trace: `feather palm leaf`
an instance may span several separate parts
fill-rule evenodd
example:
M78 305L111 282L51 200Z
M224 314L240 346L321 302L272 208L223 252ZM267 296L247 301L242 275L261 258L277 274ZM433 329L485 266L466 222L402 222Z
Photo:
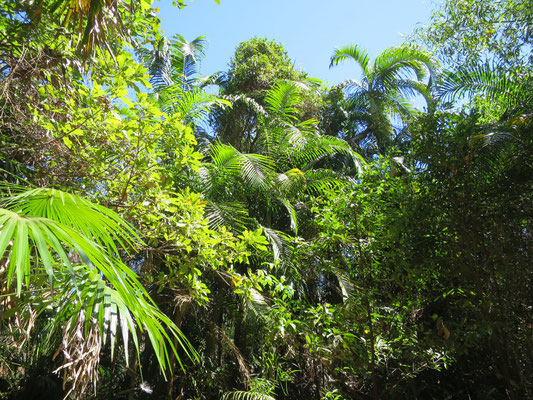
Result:
M355 45L349 45L335 50L331 59L330 67L350 61L354 62L362 69L362 77L360 81L349 80L343 85L346 89L347 93L350 117L350 121L362 130L354 134L352 139L357 140L359 145L363 147L374 142L381 153L386 153L394 141L395 128L390 118L395 118L402 122L415 111L410 105L408 99L420 94L426 99L429 108L432 104L431 99L428 93L428 87L432 85L433 77L437 64L428 53L416 47L408 46L395 47L383 51L372 63L366 51ZM424 83L427 78L428 82Z
M533 77L530 75L515 76L506 69L497 65L492 66L488 63L476 65L466 65L459 68L455 71L448 71L443 74L441 81L436 90L438 96L443 100L454 101L464 96L481 95L485 95L492 100L498 99L498 101L503 102L507 108L515 107L521 103L531 103L533 96L532 92L533 82Z
M226 145L219 143L215 143L211 148L210 155L214 165L219 169L224 170L231 174L240 178L245 182L253 187L266 188L269 180L274 172L274 163L272 159L267 156L256 154L246 154L240 152L230 145Z

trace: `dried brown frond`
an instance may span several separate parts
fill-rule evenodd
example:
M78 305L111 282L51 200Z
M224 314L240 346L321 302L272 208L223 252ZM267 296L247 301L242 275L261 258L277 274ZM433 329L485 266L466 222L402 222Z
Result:
M65 327L63 333L63 339L61 344L53 358L55 359L60 353L63 355L63 365L53 372L63 371L63 390L68 384L71 388L69 393L75 392L78 398L82 396L91 384L95 394L98 377L97 367L99 363L102 341L98 322L92 318L89 324L86 324L86 316L84 312L80 312L77 316L73 317ZM83 333L87 327L87 332Z

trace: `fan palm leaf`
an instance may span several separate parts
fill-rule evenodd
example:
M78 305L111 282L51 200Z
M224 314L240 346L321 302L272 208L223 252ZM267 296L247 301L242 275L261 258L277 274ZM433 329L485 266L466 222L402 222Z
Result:
M124 338L132 337L138 353L137 330L146 333L152 343L155 353L163 372L169 368L169 351L176 352L171 341L174 337L190 357L195 352L182 334L169 318L159 311L131 269L120 260L120 252L134 248L140 241L131 227L117 215L111 211L74 195L51 189L32 189L2 198L0 213L0 254L6 261L5 283L8 289L14 282L17 296L21 294L23 287L37 289L43 284L40 279L42 267L49 279L49 290L53 291L54 282L66 274L71 277L70 288L62 293L72 297L68 307L78 304L74 311L83 310L89 316L94 315L95 308L98 303L98 323L114 332L119 323ZM67 303L59 303L59 309L67 307ZM107 296L91 295L99 291ZM116 310L113 316L104 310Z

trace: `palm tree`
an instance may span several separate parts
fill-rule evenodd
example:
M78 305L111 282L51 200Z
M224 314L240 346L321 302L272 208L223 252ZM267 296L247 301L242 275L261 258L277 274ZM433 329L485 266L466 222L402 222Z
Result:
M350 120L355 124L356 130L350 137L350 141L363 147L375 148L379 153L384 154L390 149L394 142L395 129L394 122L398 119L401 123L415 111L408 98L419 94L423 95L430 106L431 104L427 89L431 82L431 77L426 85L423 80L432 75L436 66L435 62L428 53L416 47L404 46L386 49L372 62L365 50L353 44L335 50L331 59L330 67L349 61L355 61L362 70L362 80L347 80L341 85L347 90L348 96L347 108L350 114Z
M137 55L148 69L151 76L151 82L156 89L178 83L182 86L183 90L190 90L197 84L200 71L200 62L205 56L207 40L204 36L200 36L189 42L182 35L176 34L170 40L164 37L160 38L154 45L152 50L141 48L137 50Z
M361 157L342 139L320 135L317 126L318 122L313 119L300 121L298 108L302 90L310 90L300 82L282 81L277 83L265 95L266 108L259 115L258 130L250 144L255 153L242 153L231 145L217 142L211 146L208 156L209 163L204 163L200 176L201 183L199 189L206 195L210 202L208 215L213 223L234 226L244 226L252 219L264 227L282 230L289 228L294 234L298 232L297 214L294 203L300 193L319 193L325 189L339 183L342 176L334 171L324 168L318 168L325 158L340 155L348 160L348 164L360 171L364 163ZM251 194L254 199L248 204Z
M532 92L533 80L533 75L531 71L524 70L520 71L511 71L506 67L499 65L493 65L487 63L480 64L464 65L453 71L447 71L443 73L436 88L437 97L442 101L449 101L453 102L466 96L470 97L483 95L489 102L496 102L504 107L502 112L509 111L513 112L533 103L533 96Z
M164 37L155 43L152 50L142 48L137 50L137 55L149 71L151 77L150 81L153 87L152 95L156 98L161 109L169 114L179 115L185 124L193 127L197 136L205 136L205 132L200 123L205 119L212 108L217 106L222 109L231 105L231 103L203 90L207 85L214 84L219 74L205 77L200 76L200 64L206 53L207 40L204 36L200 36L189 42L182 36L176 33L170 41Z
M361 167L363 162L348 144L341 139L319 134L316 120L301 118L300 108L304 91L311 89L299 82L279 81L265 93L264 107L255 102L259 109L257 125L253 129L246 147L254 152L245 152L230 144L217 141L209 146L203 166L190 183L194 190L202 193L206 202L205 214L212 228L227 227L238 236L246 229L251 230L259 228L270 243L273 254L257 248L250 265L235 265L236 271L245 275L247 269L254 271L262 269L263 262L272 262L272 255L281 274L290 273L292 251L290 234L298 234L300 212L305 212L304 196L323 192L327 189L342 182L342 175L321 165L329 156L347 159L351 166ZM246 365L242 355L250 351L248 336L245 332L251 326L259 330L264 326L263 314L267 305L261 298L249 299L237 297L221 279L215 279L209 287L214 295L207 314L210 320L209 330L218 332L215 337L225 337L223 325L233 330L233 340L226 337L226 347L230 348L239 366ZM249 392L230 392L224 398L271 398L269 393L253 391Z
M449 106L459 100L470 99L469 104L474 105L472 114L479 118L475 128L469 138L468 155L468 164L474 155L485 162L486 168L494 174L497 171L504 171L512 166L521 167L530 164L530 131L533 124L533 74L528 70L516 71L510 71L507 67L496 64L492 65L486 62L482 64L474 64L462 66L453 71L445 71L438 83L435 91L438 99Z
M66 378L71 381L74 391L83 392L90 383L96 383L100 348L108 342L112 357L119 337L121 338L126 364L129 356L128 344L132 339L137 355L140 349L139 331L147 334L163 373L170 368L169 355L177 351L172 341L177 341L189 357L195 354L189 343L171 320L157 308L131 268L121 261L121 256L135 250L141 241L130 225L110 210L74 195L53 189L22 189L10 184L1 187L13 193L0 198L0 247L2 300L0 307L5 319L11 314L19 323L25 309L47 318L51 334L62 336L62 343L57 352L64 354L65 364L58 370L64 370ZM24 325L13 323L14 329L32 332L36 319L29 318Z

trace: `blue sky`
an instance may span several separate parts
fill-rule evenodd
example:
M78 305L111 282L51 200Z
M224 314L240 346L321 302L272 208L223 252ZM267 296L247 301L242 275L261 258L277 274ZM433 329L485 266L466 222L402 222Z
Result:
M257 36L276 40L284 46L297 68L306 72L311 76L335 84L350 78L358 78L360 74L354 64L329 69L329 61L334 48L348 44L355 43L365 48L373 57L386 48L401 44L413 29L428 22L432 9L436 8L435 0L233 0L221 0L219 5L213 0L186 0L187 7L181 10L173 7L171 0L157 0L153 5L161 10L158 14L167 38L178 32L189 41L201 35L206 36L209 42L207 56L202 65L202 74L207 75L221 70L225 71L237 45L241 42Z

